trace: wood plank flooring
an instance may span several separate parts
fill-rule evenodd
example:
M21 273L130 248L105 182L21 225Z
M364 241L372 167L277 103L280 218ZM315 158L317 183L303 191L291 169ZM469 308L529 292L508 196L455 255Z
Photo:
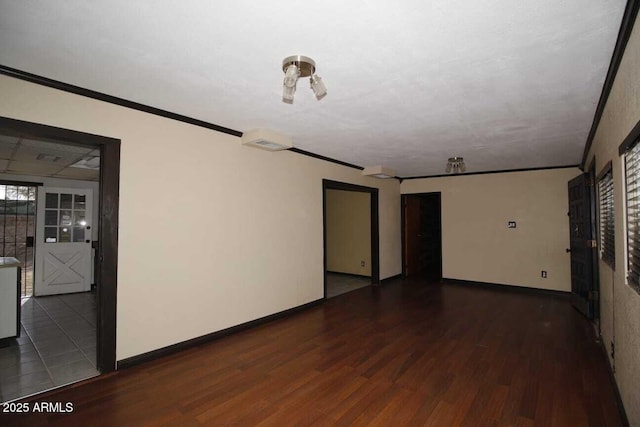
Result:
M398 280L380 288L364 288L332 299L309 310L90 382L31 400L31 404L38 401L73 402L73 414L1 415L0 425L178 426L221 425L252 426L390 426L413 425L446 426L621 426L621 422L604 356L594 338L593 327L570 306L568 298L457 285Z

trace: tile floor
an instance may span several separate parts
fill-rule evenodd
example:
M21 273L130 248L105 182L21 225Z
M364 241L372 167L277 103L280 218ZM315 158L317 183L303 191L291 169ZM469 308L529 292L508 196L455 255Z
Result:
M346 274L327 272L327 298L331 298L357 289L371 285L371 278L367 277L363 277Z
M98 375L96 367L96 305L95 292L82 293L22 299L21 318L22 322L21 336L12 342L8 347L0 348L0 401L4 402Z

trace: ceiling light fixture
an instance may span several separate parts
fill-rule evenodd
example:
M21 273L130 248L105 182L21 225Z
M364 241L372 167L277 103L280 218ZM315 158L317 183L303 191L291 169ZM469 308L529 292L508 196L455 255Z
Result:
M447 160L449 161L448 162L446 168L446 173L451 173L453 172L455 174L460 173L464 173L466 170L466 166L462 157L452 157Z
M310 77L310 86L319 101L327 95L327 89L321 78L315 74L316 68L315 61L309 57L298 55L294 55L284 59L282 63L282 68L285 75L283 83L283 92L282 101L291 104L293 103L297 82L300 77Z

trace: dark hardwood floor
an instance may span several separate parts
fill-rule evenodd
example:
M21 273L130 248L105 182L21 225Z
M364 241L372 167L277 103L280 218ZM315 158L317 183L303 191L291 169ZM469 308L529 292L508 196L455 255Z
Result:
M380 288L365 288L331 299L324 304L219 340L95 380L30 400L31 405L41 401L72 402L75 410L70 414L2 415L1 425L180 426L215 425L256 426L320 425L343 426L351 425L518 426L615 426L622 425L604 356L594 337L593 327L562 297L448 284L443 285L398 280Z

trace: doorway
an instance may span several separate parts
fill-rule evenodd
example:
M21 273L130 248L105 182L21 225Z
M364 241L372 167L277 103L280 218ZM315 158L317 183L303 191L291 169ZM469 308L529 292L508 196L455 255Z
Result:
M441 214L441 193L432 193L410 194L402 195L401 203L402 207L402 240L403 277L419 277L431 280L440 280L442 276L442 237Z
M41 197L38 213L41 217L40 233L37 229L34 237L37 257L39 238L43 245L57 246L51 256L44 261L42 271L34 270L34 282L38 280L38 275L46 277L50 286L69 285L69 279L83 276L82 288L70 288L45 296L23 300L21 320L23 333L12 339L11 344L14 348L2 349L10 352L20 347L27 350L18 352L27 355L25 367L33 371L21 378L4 381L0 400L4 401L39 392L82 379L73 377L73 372L83 371L85 376L89 370L78 369L84 362L82 357L93 362L93 368L98 374L115 370L115 322L117 263L117 242L120 140L33 123L0 117L0 134L10 149L1 162L4 174L17 174L42 177L37 192ZM82 256L66 253L65 244L83 244ZM92 190L85 190L84 176L95 175ZM76 156L73 172L65 152L70 157ZM91 206L90 195L97 195L95 207ZM95 273L86 268L94 260ZM35 165L35 169L26 169L29 161ZM68 362L68 366L58 369L59 364ZM90 327L91 334L83 335ZM91 215L92 208L99 215ZM21 386L16 389L8 384Z
M324 179L323 184L323 231L324 253L324 299L328 298L363 287L379 284L379 241L378 218L378 189L374 188L339 182Z

